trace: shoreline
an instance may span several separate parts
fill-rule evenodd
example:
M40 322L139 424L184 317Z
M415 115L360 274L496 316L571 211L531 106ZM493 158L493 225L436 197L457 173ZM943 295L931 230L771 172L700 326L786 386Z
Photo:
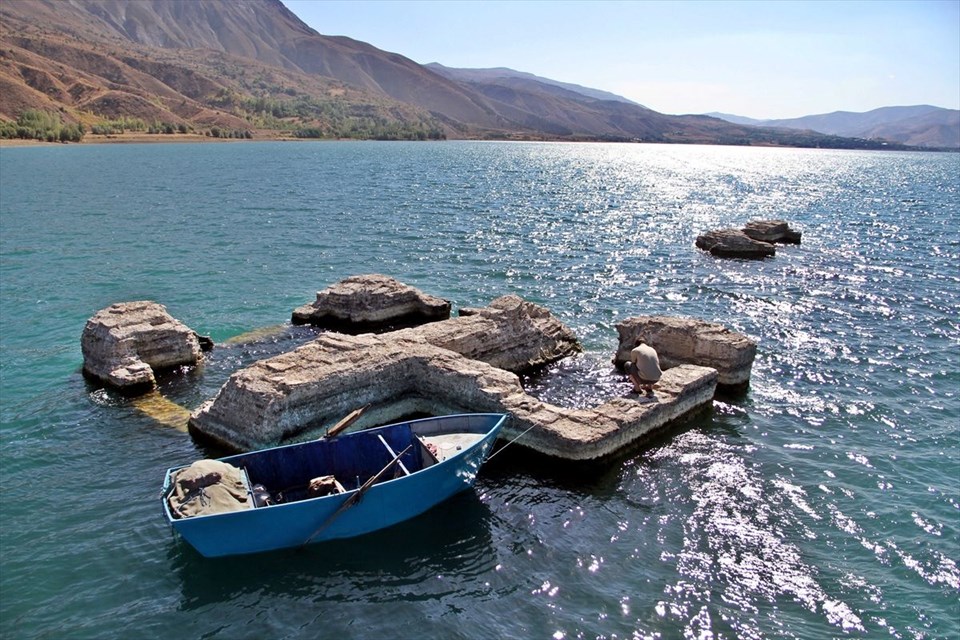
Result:
M112 134L108 135L86 134L83 140L76 142L51 142L18 138L0 139L0 147L58 146L68 145L127 144L150 143L220 143L266 141L303 141L312 139L278 135L258 135L253 138L218 138L197 134L148 134L136 133Z
M349 138L300 138L265 130L255 134L253 138L218 138L195 133L149 134L141 132L105 135L87 134L80 142L53 142L15 138L0 138L0 149L5 148L76 145L145 144L204 143L297 142L333 142L347 140L364 140ZM735 145L725 145L702 142L650 142L634 141L613 143L640 144L692 145L719 146L741 146L745 148L767 148L802 149L806 147L785 147L773 144ZM602 141L580 140L554 140L538 138L524 139L490 139L465 137L467 138L448 138L447 141L456 140L466 140L496 142L578 142L590 143ZM881 152L900 151L930 153L960 153L960 149L946 148L914 148L912 149L823 149L828 150L861 151L877 151Z

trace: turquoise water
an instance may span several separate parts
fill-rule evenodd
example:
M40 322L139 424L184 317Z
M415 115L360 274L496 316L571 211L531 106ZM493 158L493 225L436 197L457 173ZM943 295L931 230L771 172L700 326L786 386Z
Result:
M957 638L960 626L960 155L639 145L357 142L0 148L0 634L5 638L554 638ZM416 520L367 538L245 558L205 561L172 534L161 516L158 489L165 469L209 453L182 432L159 424L124 400L83 382L79 338L86 318L115 301L146 299L162 302L174 316L218 341L289 320L291 310L346 275L383 272L465 308L511 292L545 305L581 336L586 352L526 381L532 393L566 407L595 405L626 389L609 364L616 346L615 322L632 315L661 313L702 317L746 333L760 343L749 393L716 401L712 412L592 472L565 473L504 454L484 470L476 489ZM694 249L694 238L705 229L741 225L751 218L783 218L804 231L804 242L762 262L718 261ZM262 342L217 347L204 368L164 382L163 394L190 409L210 397L236 368L309 339L309 329L288 330Z

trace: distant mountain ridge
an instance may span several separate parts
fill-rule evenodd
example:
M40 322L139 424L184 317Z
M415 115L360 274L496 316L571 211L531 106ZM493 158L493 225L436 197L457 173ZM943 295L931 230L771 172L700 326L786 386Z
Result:
M730 122L735 124L757 126L761 126L767 121L738 115L719 112L710 112L702 115L716 118Z
M713 113L707 114L736 124L753 126L778 127L800 130L811 130L826 134L869 139L886 140L920 147L960 149L960 111L941 108L929 105L883 107L862 113L841 111L789 119L758 120L729 114Z
M466 82L490 82L507 79L517 79L533 81L558 87L598 100L605 100L621 102L647 108L622 96L598 89L594 89L571 83L561 82L526 72L518 71L504 67L490 68L451 68L435 62L423 65L427 68L451 79Z
M17 0L0 2L0 119L10 121L28 108L59 113L68 121L92 124L107 118L123 123L130 118L193 130L221 128L284 131L297 136L414 138L435 137L558 140L600 140L851 148L884 148L882 143L803 131L743 126L704 116L675 116L658 113L613 94L510 70L463 70L424 67L405 57L347 37L322 36L305 24L277 0Z

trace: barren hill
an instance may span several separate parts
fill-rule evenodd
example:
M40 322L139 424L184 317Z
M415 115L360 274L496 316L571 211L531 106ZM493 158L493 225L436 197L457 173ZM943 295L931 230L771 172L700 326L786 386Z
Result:
M27 108L58 112L68 121L92 124L105 120L125 120L188 126L194 130L225 129L274 129L294 131L309 129L335 136L355 133L361 137L418 137L442 135L442 124L424 110L330 76L306 72L284 56L281 42L316 35L275 0L193 2L102 0L68 3L55 0L18 0L0 3L0 117L12 121Z
M595 140L628 140L864 148L877 144L808 132L747 127L704 116L668 116L601 92L521 73L468 75L447 69L440 73L404 57L346 37L331 37L316 33L277 0L7 0L0 3L0 119L14 120L28 108L59 113L67 121L101 126L148 125L207 131L218 129L288 131L291 135L402 138L459 137Z

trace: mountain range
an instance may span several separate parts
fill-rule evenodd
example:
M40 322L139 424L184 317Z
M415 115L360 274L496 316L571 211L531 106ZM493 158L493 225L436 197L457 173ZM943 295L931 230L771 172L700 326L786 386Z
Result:
M610 93L506 69L453 69L437 64L425 65L347 37L320 35L277 0L7 0L0 3L0 121L15 121L28 110L55 113L68 123L80 123L94 132L138 127L210 133L245 131L245 137L268 135L311 137L528 139L541 140L601 140L851 148L906 148L900 143L777 126L755 126L702 115L665 115Z
M705 114L737 124L770 127L809 130L840 136L873 139L884 139L918 147L951 148L960 149L960 110L953 110L927 105L885 107L861 113L842 111L790 119L761 120L720 113Z

